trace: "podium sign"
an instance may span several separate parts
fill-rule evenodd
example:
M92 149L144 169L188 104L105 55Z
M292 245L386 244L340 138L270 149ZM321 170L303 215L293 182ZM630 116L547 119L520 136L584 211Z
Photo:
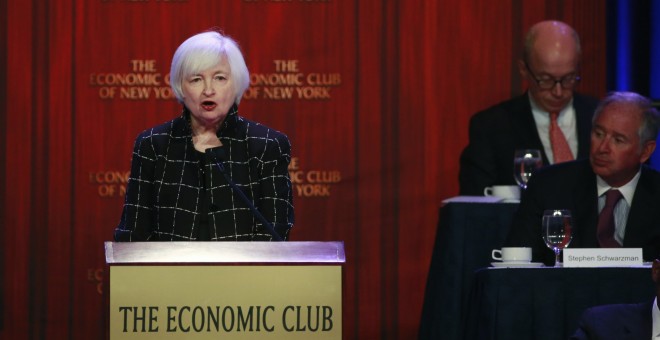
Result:
M115 243L107 242L106 247L106 261L110 266L109 328L111 340L118 339L342 339L342 265L345 261L342 242L171 242Z

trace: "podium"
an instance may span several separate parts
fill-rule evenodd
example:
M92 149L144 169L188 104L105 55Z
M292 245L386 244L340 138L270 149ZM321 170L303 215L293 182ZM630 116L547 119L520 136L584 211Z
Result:
M342 339L342 277L345 260L343 242L131 242L125 243L105 242L106 263L109 267L108 327L110 340L121 339Z

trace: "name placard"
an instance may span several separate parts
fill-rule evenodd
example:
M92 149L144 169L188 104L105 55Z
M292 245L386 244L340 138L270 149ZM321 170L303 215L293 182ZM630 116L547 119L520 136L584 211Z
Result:
M566 248L563 252L563 261L564 267L620 267L643 266L642 248L638 248Z

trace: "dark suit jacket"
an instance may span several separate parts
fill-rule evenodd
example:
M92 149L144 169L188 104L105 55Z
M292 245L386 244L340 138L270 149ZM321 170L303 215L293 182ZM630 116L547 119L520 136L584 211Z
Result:
M652 314L651 310L653 301L650 302L637 304L619 304L598 306L587 309L582 315L578 329L571 337L572 340L600 340L651 339L652 327Z
M541 261L549 265L554 264L554 254L546 247L541 235L541 224L543 211L547 209L571 209L573 220L573 238L569 246L573 248L599 248L596 236L598 217L596 177L588 160L580 160L546 167L534 174L528 183L528 187L523 193L521 203L515 215L506 244L510 246L525 246L533 248L533 257L535 261ZM660 173L643 165L641 175L635 191L626 226L623 247L636 248L643 248L643 255L646 260L653 260L660 249Z
M268 241L272 238L266 227L256 219L250 208L231 187L216 165L211 149L207 149L203 161L194 148L189 120L190 114L187 110L181 116L171 121L144 131L136 139L122 216L114 235L116 241L187 241L200 239L200 226L202 217L206 217L211 241ZM233 105L217 135L224 146L216 148L225 151L221 160L230 178L243 192L282 238L286 239L294 221L291 183L288 171L291 147L288 138L283 134L239 116L237 106Z
M515 149L537 149L541 151L543 159L543 164L547 165L549 162L538 134L527 92L520 96L496 105L476 114L471 118L469 130L469 143L461 154L459 180L461 195L482 195L485 187L495 185L516 185L513 176L513 157ZM576 114L576 124L578 140L578 150L577 159L587 158L589 153L591 122L594 111L598 103L597 99L575 94L573 104Z

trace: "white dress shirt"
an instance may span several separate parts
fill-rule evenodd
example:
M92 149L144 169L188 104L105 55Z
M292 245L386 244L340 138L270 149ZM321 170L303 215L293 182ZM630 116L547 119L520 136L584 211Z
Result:
M629 182L622 186L617 188L609 186L603 179L597 176L598 212L600 213L605 204L605 193L611 189L616 189L620 191L623 196L623 198L618 201L614 209L615 229L614 238L621 246L623 243L628 215L630 209L637 184L641 175L641 171L638 170L637 174Z
M559 113L557 120L558 125L566 138L572 154L575 160L577 155L578 145L578 139L576 123L576 114L572 104L573 104L573 98ZM533 99L530 93L529 98L533 115L541 142L550 164L555 164L554 160L552 148L549 135L550 120L550 116L549 112L545 111L538 106Z
M660 339L660 311L658 307L658 306L657 296L654 300L652 307L652 340L656 339Z

